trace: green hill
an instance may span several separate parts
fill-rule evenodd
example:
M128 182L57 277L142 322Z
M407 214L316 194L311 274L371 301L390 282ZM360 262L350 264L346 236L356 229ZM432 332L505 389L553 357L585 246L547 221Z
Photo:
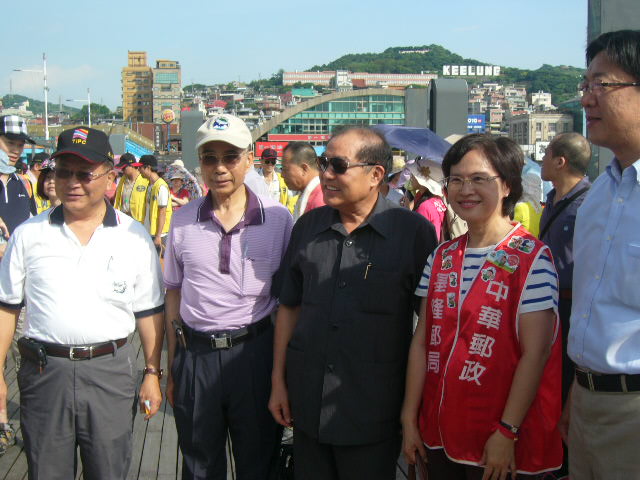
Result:
M28 100L30 105L28 109L38 115L44 115L44 101L39 100L16 94L7 94L1 98L3 107L6 108L16 107L23 102ZM59 110L59 104L57 103L48 102L48 110L50 114ZM68 106L63 104L62 107L64 112L72 113L72 115L80 111L80 109Z
M382 53L347 54L327 64L314 66L306 71L327 70L347 70L355 72L386 73L417 73L422 71L435 73L442 75L442 65L491 65L478 60L465 58L450 51L441 46L435 44L422 46L388 48ZM584 69L570 66L552 66L546 64L535 70L520 69L503 66L500 77L482 77L466 78L469 84L487 81L497 81L502 84L509 84L514 83L526 85L528 92L541 90L552 93L554 105L575 96L577 85L584 73ZM408 50L430 50L426 53L399 53Z

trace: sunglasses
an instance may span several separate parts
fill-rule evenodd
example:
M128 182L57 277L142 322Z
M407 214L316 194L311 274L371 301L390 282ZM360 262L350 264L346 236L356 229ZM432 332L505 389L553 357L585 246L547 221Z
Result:
M262 163L266 164L275 165L277 161L276 159L264 159L263 158Z
M101 174L96 174L92 172L86 171L75 171L63 168L57 167L54 170L56 179L66 180L70 179L74 176L80 183L87 184L94 180L95 180L110 173L111 169Z
M330 165L336 174L342 174L346 173L347 169L354 167L365 166L370 166L379 165L376 163L367 162L361 163L350 163L349 161L339 157L333 157L329 158L325 156L321 156L317 158L318 167L322 172L326 172Z
M236 164L240 159L245 152L246 151L239 151L241 152L231 153L223 155L221 160L214 154L210 154L206 153L201 155L200 159L203 164L209 166L217 166L220 162L226 166L232 166Z

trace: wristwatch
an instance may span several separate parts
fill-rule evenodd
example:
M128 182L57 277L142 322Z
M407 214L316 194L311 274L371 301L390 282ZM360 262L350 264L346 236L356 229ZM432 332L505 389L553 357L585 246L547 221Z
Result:
M162 379L163 375L163 369L159 369L159 370L153 367L145 367L143 371L143 375L151 374L152 375L157 375L159 380Z
M501 426L509 431L515 436L517 437L519 435L520 427L509 424L501 420L499 423Z

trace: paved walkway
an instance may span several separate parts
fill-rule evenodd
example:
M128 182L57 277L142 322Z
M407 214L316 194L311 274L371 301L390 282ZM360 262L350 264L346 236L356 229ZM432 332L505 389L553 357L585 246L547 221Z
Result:
M178 446L176 429L171 406L164 400L159 413L146 423L142 415L136 415L133 428L133 451L131 467L128 477L131 480L176 480L181 478L181 466L182 460ZM8 411L10 420L17 432L17 444L9 449L5 455L0 458L0 480L27 480L27 464L23 450L19 416L19 394L14 363L9 359L5 374L8 388ZM142 380L142 371L144 367L144 358L138 335L133 334L130 340L137 354L138 382ZM406 466L399 464L396 479L406 479ZM82 479L82 464L78 458L78 473L75 479ZM229 470L228 480L235 479L232 461ZM162 384L163 392L165 385L163 379ZM162 365L166 364L163 357Z

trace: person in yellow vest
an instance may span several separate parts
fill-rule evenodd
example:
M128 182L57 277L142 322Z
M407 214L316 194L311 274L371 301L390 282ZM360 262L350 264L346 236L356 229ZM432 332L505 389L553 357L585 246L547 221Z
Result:
M146 199L149 182L140 172L139 169L142 165L132 153L125 153L120 157L120 161L117 166L121 171L123 175L118 184L115 197L114 207L142 223L145 221L147 199Z
M28 169L26 175L31 184L33 194L33 198L35 202L37 211L38 214L46 210L51 206L48 200L37 193L37 185L43 163L50 157L46 152L39 152L33 156Z
M149 181L149 185L147 189L147 202L145 219L144 224L147 228L160 255L162 258L166 242L166 238L168 234L171 220L172 212L169 189L168 184L158 175L158 163L156 157L152 155L143 155L140 159L141 167L139 167L141 175Z
M275 171L275 167L277 160L277 151L273 149L267 148L262 152L261 159L261 166L259 173L264 179L268 189L270 197L274 200L279 202L290 210L292 214L298 197L289 190L281 174Z

